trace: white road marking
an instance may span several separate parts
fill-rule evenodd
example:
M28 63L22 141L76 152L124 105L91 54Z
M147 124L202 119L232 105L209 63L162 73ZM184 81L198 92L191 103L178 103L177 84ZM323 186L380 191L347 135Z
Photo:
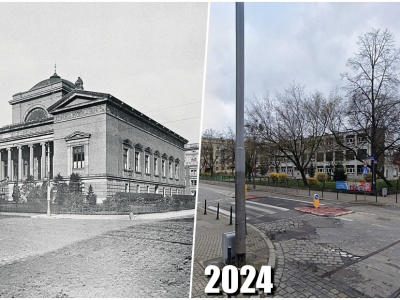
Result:
M341 217L336 217L336 219L338 219L348 221L353 222L354 220Z
M225 210L220 208L219 211L220 213L225 215L230 216L230 211ZM215 211L217 211L217 207L211 206L209 206L208 209ZM235 213L232 213L232 217L235 218ZM246 217L247 220L250 218Z
M257 205L261 206L268 207L279 210L284 211L288 211L291 209L284 208L277 206L267 204L251 201L252 202L247 201L246 204L246 206L251 204L252 205Z
M376 224L370 224L375 226L382 227L392 229L394 228L382 225Z
M374 215L376 214L362 212L356 212L359 214L373 215Z

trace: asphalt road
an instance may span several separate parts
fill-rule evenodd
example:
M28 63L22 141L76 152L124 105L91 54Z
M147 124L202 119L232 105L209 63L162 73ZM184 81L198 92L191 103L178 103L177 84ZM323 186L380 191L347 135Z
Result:
M281 297L400 297L400 237L399 233L400 223L400 211L398 207L390 206L377 206L344 202L328 201L324 204L351 209L354 213L338 217L322 217L295 211L294 207L312 205L312 199L290 196L272 196L267 192L260 198L246 201L246 210L247 222L254 225L270 238L277 253L277 260L274 296ZM207 185L202 183L199 187L198 205L204 208L204 199L207 199L207 209L215 211L219 202L220 208L220 213L229 214L230 207L234 205L234 189L215 185Z

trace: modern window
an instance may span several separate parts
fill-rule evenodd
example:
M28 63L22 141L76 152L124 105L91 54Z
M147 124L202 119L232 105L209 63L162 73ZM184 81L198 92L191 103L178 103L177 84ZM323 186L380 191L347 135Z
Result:
M349 174L354 174L355 172L355 170L354 165L346 165L346 173Z
M73 147L73 168L76 169L84 168L85 166L85 162L84 147L82 146L75 146L77 147Z

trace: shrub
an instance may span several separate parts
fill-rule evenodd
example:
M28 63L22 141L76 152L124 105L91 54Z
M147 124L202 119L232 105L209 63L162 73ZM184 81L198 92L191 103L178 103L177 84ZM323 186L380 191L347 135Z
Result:
M367 181L372 182L372 173L368 173L367 175L364 175L364 180Z
M18 185L18 182L15 182L14 184L12 196L14 202L17 203L20 201L21 193L20 194L20 189Z
M347 175L343 166L344 165L337 164L334 169L333 178L336 181L346 181L347 179Z
M269 179L273 181L274 182L278 181L278 173L274 172L270 172L268 175Z
M328 175L324 173L320 173L320 172L316 174L316 178L319 182L323 182L327 180L328 179Z
M308 174L310 178L313 178L315 175L315 167L312 163L308 170Z
M316 178L312 177L307 179L307 184L310 186L319 186L320 184L320 183Z
M278 173L277 176L278 176L278 180L281 182L287 181L286 180L288 176L286 173Z
M90 205L96 205L97 199L97 198L96 194L94 194L92 185L90 185L88 189L88 193L86 197L86 202Z
M79 193L77 193L71 192L73 193L69 193L66 198L64 204L64 206L68 208L72 211L76 211L75 210L80 208L83 207L85 198L85 196Z
M81 176L80 175L76 173L72 173L70 177L69 186L68 184L68 189L70 193L82 193L81 178Z
M55 198L54 202L58 204L63 205L67 197L68 191L68 186L65 182L63 176L62 177L59 173L54 179L54 185L52 189L52 192L56 191Z

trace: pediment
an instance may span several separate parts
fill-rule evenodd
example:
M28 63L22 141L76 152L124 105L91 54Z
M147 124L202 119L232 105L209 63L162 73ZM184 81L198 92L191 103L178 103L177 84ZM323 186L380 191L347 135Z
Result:
M68 94L48 108L48 111L53 114L59 112L63 111L65 109L70 110L71 108L78 107L83 105L85 106L91 103L95 103L99 100L108 99L106 98L110 95L101 93L85 91L81 91L74 90Z
M77 131L75 131L75 132L71 134L66 137L65 138L66 142L67 141L82 139L86 139L90 138L91 134L83 132Z

